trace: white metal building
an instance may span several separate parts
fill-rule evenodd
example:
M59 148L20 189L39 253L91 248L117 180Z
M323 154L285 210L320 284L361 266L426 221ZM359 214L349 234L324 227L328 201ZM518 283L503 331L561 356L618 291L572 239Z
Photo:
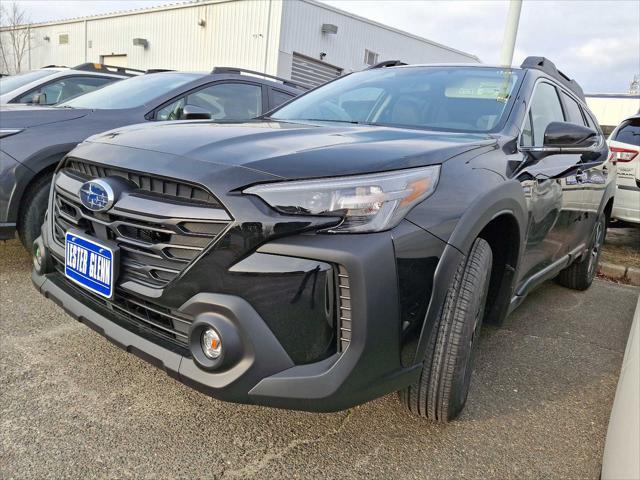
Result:
M640 113L640 95L634 94L585 94L587 104L596 117L605 134L611 133L622 121L630 116Z
M346 72L358 70L382 60L397 59L409 63L453 62L480 62L475 56L334 8L314 0L202 0L193 2L31 25L30 46L22 61L22 70L38 68L49 64L71 66L86 62L97 62L143 69L156 68L199 71L209 71L215 66L235 66L281 76L314 85ZM15 71L13 65L2 65L1 70ZM0 37L4 43L8 40L5 31Z

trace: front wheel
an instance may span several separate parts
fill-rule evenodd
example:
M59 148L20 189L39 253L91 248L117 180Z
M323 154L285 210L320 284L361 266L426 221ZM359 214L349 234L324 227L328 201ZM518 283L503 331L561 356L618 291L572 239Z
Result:
M35 182L29 189L23 198L20 213L18 227L18 235L24 247L30 252L34 241L40 234L48 204L49 192L52 179L52 174L47 174Z
M460 263L448 290L443 310L431 336L423 362L423 368L419 379L414 383L400 392L400 400L413 414L444 423L457 417L463 408L469 391L475 348L478 340L484 314L492 265L492 252L488 243L482 238L477 238L474 243L467 258Z
M596 221L591 238L589 250L587 254L580 260L572 264L560 272L556 278L557 283L568 288L579 290L585 290L589 288L592 283L597 271L599 260L606 235L607 221L605 214L601 214Z

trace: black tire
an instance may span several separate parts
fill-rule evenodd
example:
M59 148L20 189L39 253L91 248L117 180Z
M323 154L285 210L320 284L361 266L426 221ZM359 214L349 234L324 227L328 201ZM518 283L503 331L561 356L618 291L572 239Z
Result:
M556 278L557 283L568 288L579 290L585 290L590 287L595 277L600 256L606 236L607 222L607 217L603 214L596 221L592 235L588 252L581 260L575 262L560 272Z
M50 186L53 174L46 174L37 180L32 184L24 195L19 214L19 219L17 228L19 237L24 247L31 253L31 247L36 238L40 235L41 229L47 208Z
M426 352L420 377L416 382L400 392L400 401L414 414L438 422L445 423L457 417L464 407L469 390L474 354L484 314L492 265L492 251L485 239L477 238L474 243L467 258L460 263L447 293L443 310L431 336L431 340Z

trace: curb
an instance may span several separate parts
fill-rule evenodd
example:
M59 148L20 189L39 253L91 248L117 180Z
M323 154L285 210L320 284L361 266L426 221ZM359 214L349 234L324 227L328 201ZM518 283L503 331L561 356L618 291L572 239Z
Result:
M608 278L618 281L622 281L625 283L636 286L640 286L640 268L632 267L628 267L621 265L605 262L600 262L598 269L598 273Z

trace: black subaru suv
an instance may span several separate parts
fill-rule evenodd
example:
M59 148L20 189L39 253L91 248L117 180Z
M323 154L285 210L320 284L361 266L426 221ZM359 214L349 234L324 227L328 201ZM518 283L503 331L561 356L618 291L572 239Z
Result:
M459 65L385 66L351 74L311 91L254 122L219 125L206 121L135 125L92 136L67 155L55 173L43 235L35 241L33 282L41 293L114 343L165 370L170 376L222 400L320 412L344 409L396 390L411 413L445 422L457 416L466 402L481 323L499 323L541 282L553 278L569 288L586 289L592 283L612 204L614 174L608 173L607 147L578 86L547 60L536 56L517 68Z

